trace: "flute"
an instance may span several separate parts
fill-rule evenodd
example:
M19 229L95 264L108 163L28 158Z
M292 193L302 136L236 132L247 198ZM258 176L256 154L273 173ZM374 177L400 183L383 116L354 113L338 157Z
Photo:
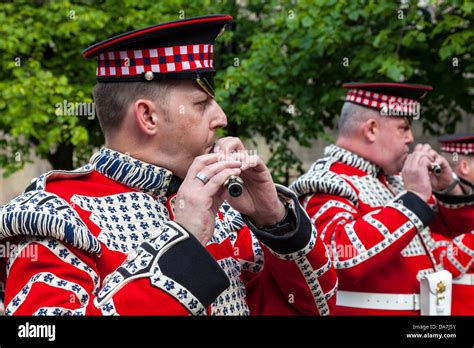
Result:
M441 166L439 164L433 163L430 166L429 171L436 175L437 176L439 176L441 173Z
M244 182L243 181L240 177L232 175L225 181L224 185L227 189L229 194L233 197L239 197L241 194L243 190L243 186Z

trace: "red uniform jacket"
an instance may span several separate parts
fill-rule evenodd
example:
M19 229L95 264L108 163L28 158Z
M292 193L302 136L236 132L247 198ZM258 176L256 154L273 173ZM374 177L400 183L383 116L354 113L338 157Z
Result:
M7 315L247 315L329 314L331 305L334 301L337 279L326 249L294 194L286 188L277 187L280 197L289 203L289 213L294 217L293 230L281 236L276 236L256 227L227 204L222 206L217 216L215 233L205 249L188 231L172 220L173 194L177 180L168 170L144 163L117 152L104 148L92 158L90 164L73 172L54 171L37 178L23 195L16 198L0 210L0 236L12 252L6 260L6 277L5 304Z
M450 227L449 236L453 237L461 233L467 232L466 224L473 225L472 208L462 205L458 207L440 206L434 199L432 208L415 194L404 190L400 176L385 176L377 166L351 152L331 144L326 150L324 158L313 164L309 171L290 186L300 197L300 201L306 209L320 236L330 249L339 280L337 299L338 304L332 314L355 315L419 315L420 280L424 275L443 268L434 253L435 244L431 234L431 229L447 234L446 226ZM462 215L465 224L456 221ZM438 214L434 212L433 208L437 208Z
M436 247L435 252L437 257L445 269L452 273L453 278L452 293L452 315L474 315L474 231L457 237L452 240L447 239L437 235L433 235Z
M439 230L445 235L451 235L450 231L453 228L461 230L459 226L471 232L452 238L446 238L438 234L432 234L435 241L435 256L440 264L447 270L452 273L453 278L452 293L452 315L474 315L474 203L474 194L469 195L462 197L437 194L438 204L436 208L440 213L435 217L435 222ZM444 220L438 217L443 216ZM465 184L470 184L466 180Z

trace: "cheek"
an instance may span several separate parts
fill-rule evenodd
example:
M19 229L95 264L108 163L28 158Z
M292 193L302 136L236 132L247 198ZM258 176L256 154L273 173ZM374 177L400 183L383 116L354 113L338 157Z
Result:
M380 138L380 142L379 144L381 149L383 149L383 153L384 161L389 165L398 165L402 159L402 155L405 151L405 144L402 140L402 136L397 134L398 133L391 132L391 134L387 134Z
M471 165L469 169L469 171L468 180L472 182L473 184L474 182L474 165Z
M209 126L206 117L202 115L188 115L183 117L183 121L181 125L182 129L180 142L193 145L200 147L205 144L209 141Z
M386 142L394 152L400 151L406 147L405 142L406 136L404 132L399 129L395 129L390 132L390 134L387 134L385 138Z
M194 110L192 106L186 106L185 112L178 114L178 126L181 131L181 133L186 134L192 134L196 129L200 127L201 120L202 118L196 110Z
M385 153L392 153L394 148L394 144L393 143L394 141L392 137L393 137L393 133L391 138L390 134L385 133L381 133L381 136L379 138L379 143L380 147L384 150Z

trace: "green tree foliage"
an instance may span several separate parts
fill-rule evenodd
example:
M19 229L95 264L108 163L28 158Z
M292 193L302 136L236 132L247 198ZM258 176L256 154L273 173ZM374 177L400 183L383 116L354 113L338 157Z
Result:
M234 1L182 1L178 0L122 1L39 1L0 3L0 133L1 144L0 165L6 174L16 171L28 160L32 149L43 158L48 158L55 168L70 168L87 160L93 148L104 143L96 118L56 116L55 105L64 101L79 102L92 102L91 90L95 82L95 62L83 59L80 52L92 43L122 32L178 18L226 12L234 17L234 22L221 38L217 48L215 65L219 70L216 81L218 100L228 115L229 125L225 133L252 139L257 133L264 137L272 150L271 164L276 180L283 181L288 170L300 167L297 157L287 146L291 140L308 147L312 138L325 137L325 129L334 126L344 95L341 84L348 81L393 81L432 84L435 90L426 99L421 121L428 132L452 131L463 112L472 113L472 83L474 42L471 21L474 7L471 1L381 1L364 0Z

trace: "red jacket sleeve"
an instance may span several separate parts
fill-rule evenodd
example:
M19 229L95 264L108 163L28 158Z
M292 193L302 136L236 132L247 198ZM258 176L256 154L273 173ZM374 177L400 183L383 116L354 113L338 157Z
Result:
M368 214L363 215L351 201L336 195L322 194L302 196L301 200L312 221L326 244L330 247L334 261L334 265L340 276L357 281L361 279L387 264L406 247L416 234L429 224L433 217L433 211L424 201L415 194L410 192L405 192L394 199L385 206Z
M435 241L435 245L434 254L438 261L443 267L445 269L452 273L454 279L462 276L474 266L474 232L469 233L457 237L452 240L449 240L439 235L433 233L433 237Z
M335 304L335 294L337 286L337 278L325 246L317 234L307 215L292 192L279 186L279 190L284 190L286 195L293 197L289 213L294 215L296 219L296 225L293 231L280 236L261 230L252 224L251 220L245 219L246 224L234 236L234 249L241 264L247 291L247 299L252 314L263 315L285 315L289 314L312 315L329 315L331 307Z
M460 196L444 195L435 193L434 195L436 199L436 209L438 213L435 220L433 222L433 230L451 239L452 239L460 235L474 230L474 195L458 195Z

